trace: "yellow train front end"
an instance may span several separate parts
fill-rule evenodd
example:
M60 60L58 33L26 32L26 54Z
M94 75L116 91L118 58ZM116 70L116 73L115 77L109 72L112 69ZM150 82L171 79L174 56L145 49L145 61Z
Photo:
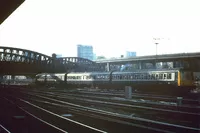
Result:
M193 89L195 88L194 72L193 71L185 70L179 70L177 74L177 83L178 89L182 89L179 91L184 92L188 92L188 93Z

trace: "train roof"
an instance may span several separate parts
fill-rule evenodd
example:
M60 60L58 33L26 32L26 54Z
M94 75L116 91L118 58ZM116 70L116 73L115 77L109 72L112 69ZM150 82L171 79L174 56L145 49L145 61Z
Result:
M61 74L62 75L67 73L40 73L35 76L38 76L51 75L60 75Z
M71 73L66 74L69 75L90 75L103 74L110 74L110 72L73 72Z
M176 72L182 70L180 69L144 69L140 70L128 71L114 71L113 74L120 73L147 73L150 72L148 73L153 72Z

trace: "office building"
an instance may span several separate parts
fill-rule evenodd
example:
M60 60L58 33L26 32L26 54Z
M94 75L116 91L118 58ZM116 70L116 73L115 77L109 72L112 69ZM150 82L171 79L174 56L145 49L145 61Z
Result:
M136 52L126 51L126 57L136 57Z
M77 45L77 57L85 58L86 59L93 60L93 54L94 56L93 51L93 47L89 45L79 45L81 44Z
M56 58L61 58L62 56L62 54L58 54L57 53Z

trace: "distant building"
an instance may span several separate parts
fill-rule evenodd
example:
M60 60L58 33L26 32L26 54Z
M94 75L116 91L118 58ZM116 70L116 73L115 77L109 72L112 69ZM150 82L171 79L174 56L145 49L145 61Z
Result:
M94 57L93 51L93 47L89 45L79 45L81 44L77 45L77 57L85 58L86 59L93 60L93 55Z
M136 52L126 51L126 57L136 57Z
M97 60L97 57L95 53L93 55L93 60Z
M57 54L56 57L57 58L61 58L63 56L61 54Z

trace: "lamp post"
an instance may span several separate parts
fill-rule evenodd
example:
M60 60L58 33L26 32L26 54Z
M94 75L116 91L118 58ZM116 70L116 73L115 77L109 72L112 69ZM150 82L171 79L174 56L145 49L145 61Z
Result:
M159 43L157 41L161 39L159 38L152 38L155 40L156 50L155 65L155 68L157 68L157 64L156 66L157 62L157 53L158 55L157 51L157 47Z
M160 43L156 42L160 40L160 38L152 38L155 40L156 48L156 57L157 55L157 45Z
M156 57L157 55L157 45L160 44L156 42L155 45L156 43Z

